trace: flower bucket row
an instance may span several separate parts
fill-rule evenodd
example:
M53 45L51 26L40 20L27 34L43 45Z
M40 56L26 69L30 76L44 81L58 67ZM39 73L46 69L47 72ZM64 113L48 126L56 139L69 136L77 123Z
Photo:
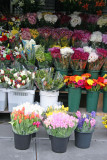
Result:
M62 153L66 152L69 139L70 136L73 132L75 129L75 145L80 148L89 148L91 140L92 134L94 130L96 122L95 118L95 114L94 110L91 114L84 114L82 115L80 111L78 111L73 115L69 115L65 112L68 111L63 107L65 106L56 106L56 109L52 110L53 109L52 107L48 108L46 112L44 112L44 110L41 106L28 103L25 103L21 105L14 108L13 107L13 111L11 114L11 123L14 134L15 149L24 150L29 148L32 135L38 131L41 123L42 121L43 126L44 126L51 141L52 152L53 151L58 153ZM82 137L85 136L85 139ZM45 118L43 118L44 116L45 114Z
M86 110L89 112L94 111L92 110L97 111L97 107L99 96L99 92L102 91L103 91L103 112L107 112L107 75L106 75L102 77L98 77L98 79L89 79L90 75L91 74L87 73L80 76L75 75L73 76L66 76L64 77L66 84L68 87L68 101L69 111L72 112L76 112L79 108L81 97L81 92L83 88L86 89L87 93L86 104Z

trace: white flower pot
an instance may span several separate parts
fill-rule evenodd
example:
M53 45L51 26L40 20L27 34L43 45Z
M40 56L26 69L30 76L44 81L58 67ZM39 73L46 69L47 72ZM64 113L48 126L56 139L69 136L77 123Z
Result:
M42 106L45 110L50 106L57 104L58 102L59 91L40 91L40 106Z

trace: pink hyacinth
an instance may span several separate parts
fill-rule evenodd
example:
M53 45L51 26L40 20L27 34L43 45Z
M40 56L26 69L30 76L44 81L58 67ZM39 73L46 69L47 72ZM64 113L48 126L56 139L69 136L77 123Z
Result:
M81 113L82 112L78 111L77 110L76 115L78 118L81 118Z
M90 121L91 127L94 127L96 123L96 121L93 117Z

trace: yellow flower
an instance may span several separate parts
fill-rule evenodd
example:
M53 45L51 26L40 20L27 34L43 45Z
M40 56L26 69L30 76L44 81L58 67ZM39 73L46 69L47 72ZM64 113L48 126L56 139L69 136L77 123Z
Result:
M90 79L88 79L87 82L89 85L93 85L94 81Z
M11 31L12 36L13 35L18 34L18 30L15 30L15 29Z
M64 83L68 82L69 79L66 79L65 78Z
M107 77L107 74L106 74L102 77L105 78Z
M75 79L76 83L77 82L80 80L82 80L82 77L80 76L76 76Z
M104 125L105 128L107 128L107 125Z

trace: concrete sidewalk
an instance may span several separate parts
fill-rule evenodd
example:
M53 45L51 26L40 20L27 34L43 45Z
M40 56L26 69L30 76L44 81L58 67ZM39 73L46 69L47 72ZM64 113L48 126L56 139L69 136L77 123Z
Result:
M68 152L59 154L51 151L51 143L47 134L44 128L42 127L41 127L39 132L37 133L36 138L32 138L30 147L29 149L24 151L18 150L14 148L14 142L12 130L11 125L6 122L7 123L4 123L0 124L0 160L70 160L68 159L73 160L96 160L94 159L101 160L106 159L107 155L107 131L102 124L102 119L101 115L96 117L97 123L95 130L93 134L92 140L90 148L86 149L80 149L76 147L75 148L74 139L74 134L71 135L67 150L67 151Z

